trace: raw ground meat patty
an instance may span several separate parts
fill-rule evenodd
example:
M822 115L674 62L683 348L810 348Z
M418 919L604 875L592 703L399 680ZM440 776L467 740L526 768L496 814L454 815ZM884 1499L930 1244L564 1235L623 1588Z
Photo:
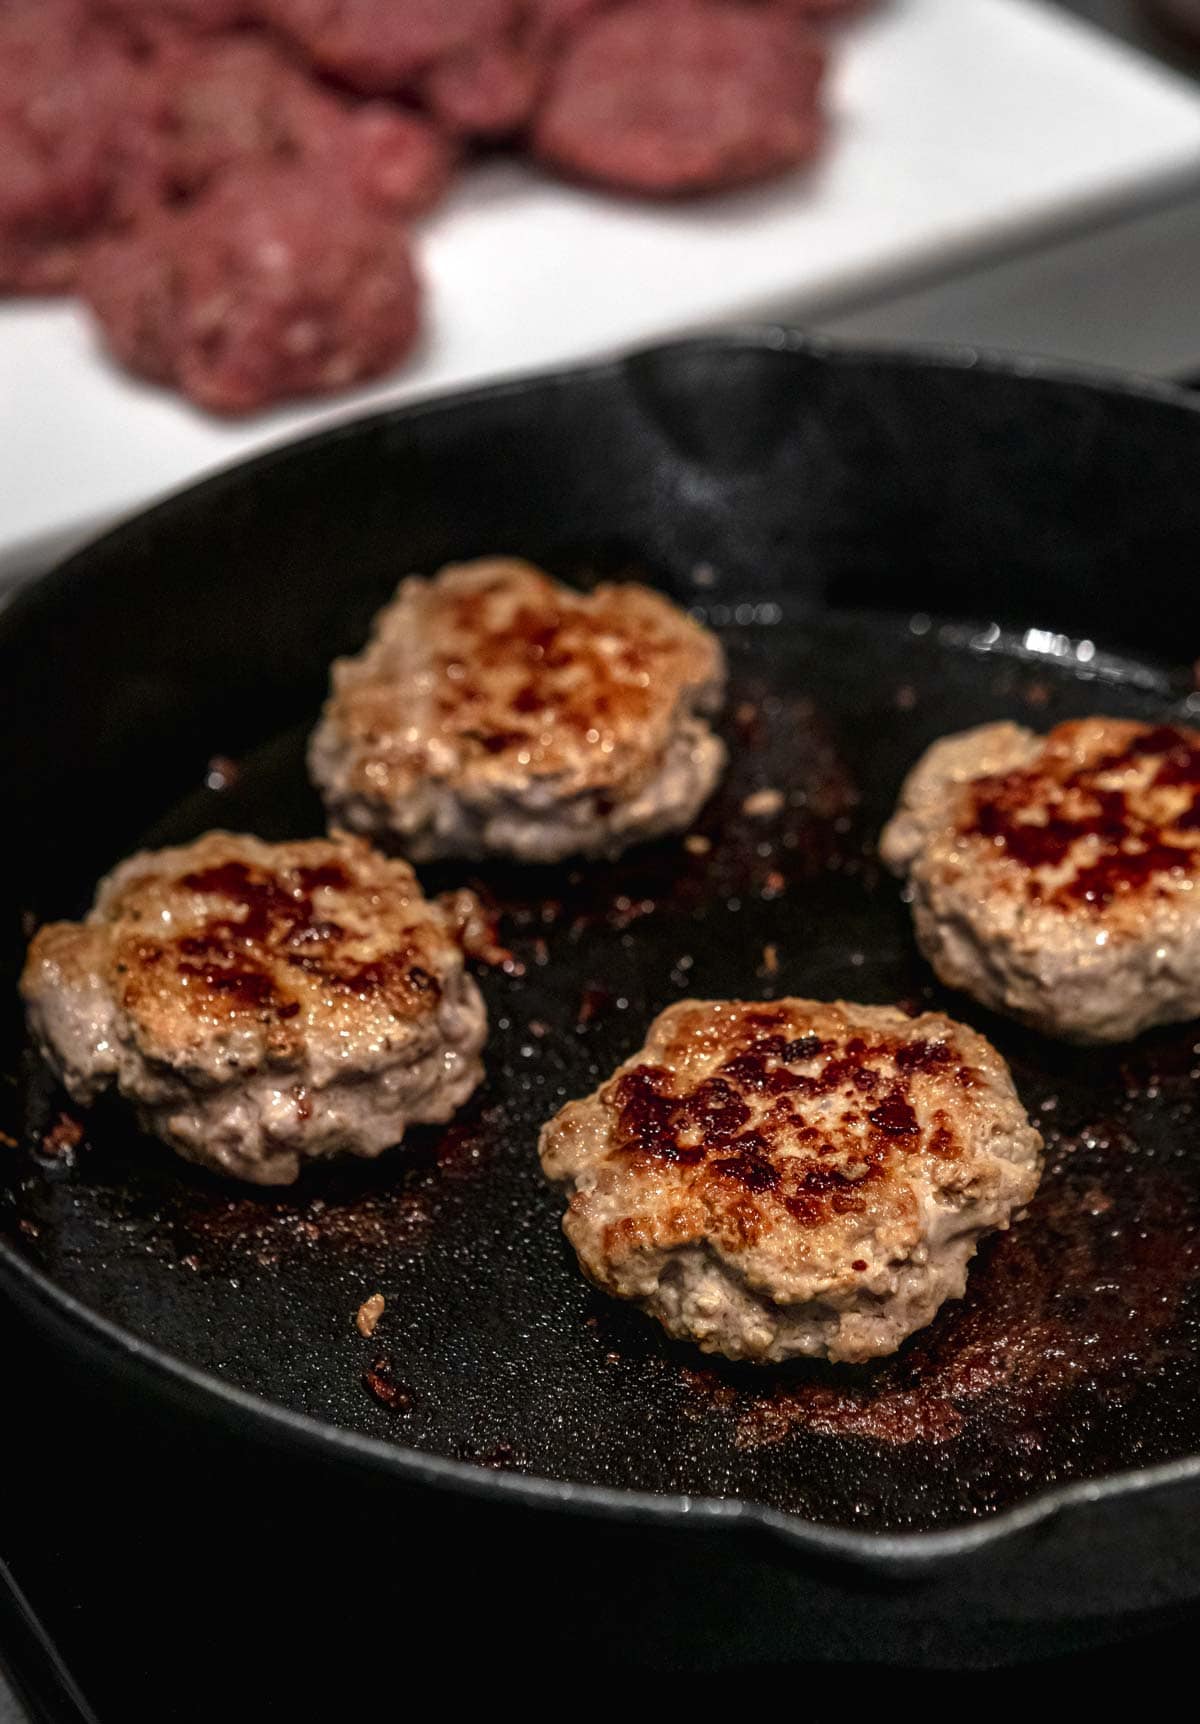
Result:
M409 578L376 620L372 639L361 655L334 664L331 695L310 745L310 768L335 824L390 840L414 857L508 855L524 861L554 861L572 854L612 855L640 840L687 827L712 789L726 757L706 718L720 704L726 671L717 639L660 594L638 584L604 585L583 596L516 559L490 559L446 568L435 579Z
M371 1158L401 1140L409 1123L448 1120L479 1083L487 1017L476 984L464 971L457 914L425 900L408 865L384 859L359 840L317 840L269 845L253 838L213 832L187 847L132 856L103 881L86 922L47 924L31 944L21 984L31 1030L73 1098L87 1104L111 1086L134 1105L144 1126L189 1160L255 1183L289 1183L305 1159L346 1152Z
M1044 737L1009 723L990 724L940 741L927 751L907 778L896 813L881 837L881 854L890 867L908 878L917 942L943 982L1050 1035L1091 1043L1125 1040L1154 1025L1200 1016L1200 732L1097 717L1061 724Z
M263 168L222 179L195 203L179 212L161 211L125 235L94 246L83 268L80 286L117 358L153 380L174 382L196 403L219 413L241 413L290 396L334 391L389 370L407 353L417 335L419 295L406 234L392 219L370 212L355 200L330 196L319 177L291 168Z
M978 1238L1008 1222L1033 1196L1040 1178L1042 1139L1029 1122L1003 1060L982 1036L938 1013L911 1019L896 1009L787 999L767 1004L685 1001L668 1008L651 1026L646 1045L591 1097L567 1104L541 1131L540 1154L546 1175L571 1194L563 1227L588 1278L606 1292L639 1304L673 1336L735 1359L775 1363L800 1355L854 1363L893 1352L949 1299L961 1297Z
M254 22L261 8L258 0L91 0L95 10L118 18L136 31L144 31L148 35L155 35L164 24L177 24L198 32L216 31L249 22Z
M768 0L786 13L815 22L824 22L860 13L873 7L878 0Z
M545 70L545 57L528 37L498 38L444 57L421 79L420 94L438 121L456 137L501 138L515 134L528 122L536 104Z
M818 97L825 56L819 43L805 27L775 9L755 10L713 0L655 0L601 13L572 34L554 71L532 129L533 150L546 162L571 174L642 193L678 194L754 180L797 165L813 155L824 131Z
M0 8L0 291L58 292L72 285L82 242L112 212L124 137L141 100L137 69L116 38L70 0L11 0Z
M406 215L422 211L437 201L449 179L452 154L440 132L418 115L384 103L351 103L318 86L270 37L243 32L192 39L167 35L156 46L147 65L155 91L155 131L146 148L156 159L161 196L191 195L230 170L281 163L301 164L340 180L371 205Z
M519 14L518 0L256 0L264 17L293 39L317 68L368 94L403 91L440 59L509 34Z
M0 294L80 291L98 315L111 353L215 413L250 412L286 398L328 392L390 369L412 347L418 304L406 244L353 210L407 219L426 213L444 194L456 164L482 142L535 153L567 174L650 194L697 192L775 173L806 159L819 143L823 51L807 25L855 8L855 0L408 0L0 0Z

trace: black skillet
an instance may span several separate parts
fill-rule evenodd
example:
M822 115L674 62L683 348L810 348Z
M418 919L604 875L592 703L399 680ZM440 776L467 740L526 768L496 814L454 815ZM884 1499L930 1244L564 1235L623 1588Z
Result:
M317 1168L286 1193L235 1190L177 1162L109 1107L83 1117L56 1093L25 1048L7 981L4 1053L11 1147L0 1152L0 1281L19 1308L94 1372L187 1422L273 1443L333 1490L323 1459L389 1486L414 1550L434 1551L450 1528L534 1526L584 1570L629 1537L668 1574L652 1632L636 1596L604 1598L613 1633L686 1647L697 1631L696 1586L722 1599L724 1645L749 1632L760 1657L863 1654L848 1626L868 1611L874 1656L981 1659L1200 1597L1200 1226L1199 1031L1183 1026L1101 1054L1060 1049L940 992L914 951L898 889L878 868L872 844L908 763L938 734L1004 716L1042 727L1073 714L1192 715L1190 661L1200 649L1200 412L1181 391L1094 381L963 352L905 356L829 349L774 330L661 347L620 361L379 415L230 470L116 529L13 600L0 621L8 979L37 920L84 910L96 877L127 851L223 825L275 837L321 829L302 754L333 655L355 648L400 574L487 552L519 552L582 584L611 573L641 573L705 616L729 648L731 771L699 824L707 854L669 840L606 867L427 869L431 889L469 878L493 896L522 971L483 976L493 1024L486 1089L451 1129L423 1132L378 1164ZM788 993L949 1008L994 1037L1048 1141L1047 1178L1027 1220L979 1253L968 1294L892 1360L872 1368L741 1370L667 1344L654 1324L586 1289L563 1242L533 1154L537 1124L638 1045L650 1016L677 997ZM377 1290L388 1307L372 1339L355 1332L355 1308ZM742 803L763 787L783 792L782 811L755 818Z

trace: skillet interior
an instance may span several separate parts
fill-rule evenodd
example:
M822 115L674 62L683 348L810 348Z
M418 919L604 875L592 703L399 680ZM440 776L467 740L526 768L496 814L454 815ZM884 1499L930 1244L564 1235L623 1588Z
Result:
M97 1114L73 1157L40 1153L62 1105L20 1053L15 1013L7 1040L21 1150L5 1158L0 1228L18 1250L85 1303L179 1356L281 1404L400 1444L551 1478L753 1499L824 1521L882 1531L942 1526L995 1512L1053 1484L1190 1454L1200 1447L1195 1284L1200 1271L1192 1030L1170 1031L1115 1054L1060 1051L934 992L870 847L907 762L938 733L990 718L1187 710L1188 681L1165 668L1197 637L1178 570L1200 538L1200 508L1182 482L1200 454L1197 416L1163 395L1103 394L1078 384L880 358L824 357L770 340L689 345L560 382L536 383L358 426L215 481L109 537L12 609L0 642L18 887L9 963L19 960L20 919L81 911L96 874L134 844L186 837L216 822L277 836L320 828L300 754L330 656L353 645L400 572L487 550L513 548L578 579L635 567L705 610L731 649L733 773L703 820L710 856L656 845L609 869L475 872L507 910L505 930L526 974L485 979L494 1026L488 1087L460 1123L375 1166L317 1171L284 1197L230 1192L135 1136L118 1113ZM539 1121L635 1047L651 1014L680 995L786 991L946 1005L995 1037L1048 1138L1051 1168L1030 1220L982 1254L968 1296L892 1362L868 1372L738 1372L665 1345L654 1326L586 1291L557 1232L558 1200L542 1190L531 1145ZM350 1326L358 1300L382 1288L390 1308L371 1343ZM755 823L740 802L762 784L789 792L783 816ZM390 1411L362 1383L377 1358L410 1406ZM231 787L203 789L207 762L220 754L240 762Z

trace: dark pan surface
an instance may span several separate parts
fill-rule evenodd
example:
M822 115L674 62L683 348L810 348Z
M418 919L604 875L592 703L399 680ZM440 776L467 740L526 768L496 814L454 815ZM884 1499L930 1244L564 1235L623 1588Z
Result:
M645 573L697 607L725 638L733 675L726 727L734 767L701 821L707 855L670 840L606 867L465 870L495 900L516 964L482 977L493 1021L487 1087L451 1129L423 1132L381 1163L314 1170L286 1194L235 1190L177 1162L111 1109L77 1117L9 1035L17 1149L3 1156L0 1229L21 1257L89 1309L220 1380L327 1424L494 1471L582 1484L752 1501L837 1527L894 1532L954 1527L1016 1507L1049 1488L1190 1456L1200 1448L1200 1129L1194 1116L1200 1033L1188 1026L1097 1054L1058 1049L935 989L912 947L906 911L872 848L904 770L942 733L1006 715L1039 726L1094 711L1152 717L1194 711L1183 672L1191 619L1160 613L1177 547L1200 540L1200 521L1167 520L1118 484L1123 444L1106 445L1105 413L1172 421L1180 460L1200 456L1197 421L1167 398L1105 397L1079 385L716 342L580 378L573 389L599 465L563 482L518 441L563 412L573 385L532 385L421 419L371 423L176 500L13 608L0 662L26 666L18 722L32 752L48 727L49 755L12 766L20 911L28 918L82 911L96 873L134 845L183 840L217 824L277 838L321 829L301 754L330 655L354 643L397 574L464 552L512 548L584 583L614 569ZM650 1017L675 998L791 993L950 1009L996 1040L1048 1142L1048 1172L1029 1219L981 1251L967 1294L894 1359L870 1368L738 1369L668 1344L650 1321L587 1290L558 1231L559 1199L542 1187L533 1147L539 1123L638 1046ZM491 414L516 423L492 496L470 440ZM386 523L354 507L369 479L385 492L399 471L424 497ZM1045 472L1004 435L1015 410L1042 427ZM59 702L33 686L37 650L58 630L58 664ZM377 1290L388 1305L373 1339L355 1333L355 1307ZM783 812L755 820L741 804L763 786L785 793ZM514 531L513 472L526 474L529 531ZM707 404L723 388L742 414L720 429ZM429 521L458 497L454 527ZM431 889L465 875L426 869ZM641 446L636 479L622 437Z

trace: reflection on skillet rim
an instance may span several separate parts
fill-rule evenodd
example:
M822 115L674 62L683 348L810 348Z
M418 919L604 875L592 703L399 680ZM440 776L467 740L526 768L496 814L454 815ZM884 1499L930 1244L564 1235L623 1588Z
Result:
M175 1358L83 1304L0 1237L0 1285L27 1315L84 1348L92 1358L163 1387L189 1409L314 1454L377 1466L410 1483L520 1505L651 1524L765 1531L794 1550L897 1576L935 1569L1077 1508L1200 1481L1200 1455L1044 1489L1022 1503L948 1530L874 1533L816 1524L794 1514L748 1501L663 1494L507 1473L380 1440L280 1406ZM1104 394L1163 404L1200 418L1200 403L1171 385L962 349L854 350L764 327L638 351L631 362L680 351L775 351L885 363L893 367L953 372L972 369L1101 389ZM376 424L415 419L520 394L530 386L559 386L618 373L630 360L619 360L511 381L336 425L237 465L231 472L258 471ZM69 588L76 574L74 555L36 585L37 590ZM3 608L0 631L20 622L25 600L19 592ZM191 496L221 485L227 474L221 473L185 490Z

